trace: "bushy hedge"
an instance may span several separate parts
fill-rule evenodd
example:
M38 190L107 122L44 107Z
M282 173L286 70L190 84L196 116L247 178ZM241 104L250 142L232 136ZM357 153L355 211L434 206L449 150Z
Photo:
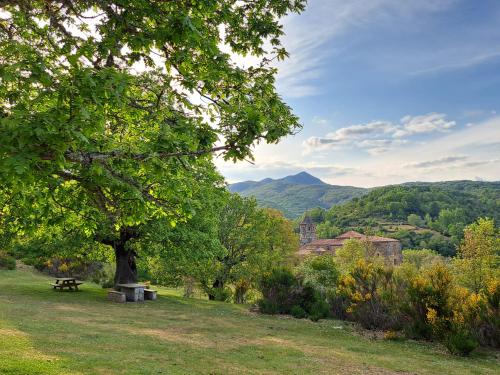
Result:
M295 276L291 270L284 268L275 269L263 277L260 283L260 290L263 296L259 303L260 312L268 314L290 314L298 318L303 318L307 317L314 321L328 317L330 309L328 303L321 297L319 292L310 285L304 285L300 277Z
M0 250L0 269L14 270L16 267L16 263L15 258L4 252L1 252Z
M479 345L495 347L500 347L500 279L490 279L478 293L458 285L452 267L444 262L432 263L418 270L414 264L406 263L394 269L373 261L362 259L343 273L338 279L336 285L330 285L325 297L311 284L305 284L301 276L287 269L277 269L264 277L261 283L261 290L263 297L259 304L261 312L271 314L289 314L297 318L308 318L315 320L331 316L359 323L363 328L383 330L397 336L403 335L409 338L441 341L452 354L466 356ZM338 267L333 263L322 261L322 268L315 267L323 276L326 271L324 265L329 264L333 267ZM304 271L303 265L298 271ZM337 271L331 270L332 275Z

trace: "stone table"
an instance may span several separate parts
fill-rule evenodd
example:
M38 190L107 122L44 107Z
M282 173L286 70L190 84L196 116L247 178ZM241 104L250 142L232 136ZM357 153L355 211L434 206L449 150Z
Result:
M144 293L145 285L139 284L135 284L131 283L129 284L117 284L116 287L117 289L125 294L126 298L126 300L131 302L144 301Z

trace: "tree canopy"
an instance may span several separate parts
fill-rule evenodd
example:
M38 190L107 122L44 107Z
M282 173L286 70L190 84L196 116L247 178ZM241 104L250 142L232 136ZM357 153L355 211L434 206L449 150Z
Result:
M192 189L223 184L211 161L212 153L218 152L226 159L252 158L252 146L257 142L275 142L300 128L298 120L277 93L274 86L276 70L271 61L285 58L287 54L280 41L283 32L280 18L291 12L304 10L305 0L140 1L102 0L89 1L71 0L50 1L0 1L0 171L2 198L9 208L4 208L0 218L18 229L33 224L64 225L67 230L78 230L94 240L113 246L117 257L117 283L135 280L135 256L126 243L138 236L142 226L152 220L165 219L172 224L190 217L197 206ZM260 56L260 63L244 68L234 63L231 55L235 54Z

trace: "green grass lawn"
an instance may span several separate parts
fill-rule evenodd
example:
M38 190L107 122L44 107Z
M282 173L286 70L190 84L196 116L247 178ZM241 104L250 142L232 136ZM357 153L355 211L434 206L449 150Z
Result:
M106 301L106 291L86 282L78 293L53 291L49 285L51 279L28 270L0 271L0 374L269 374L277 373L298 374L491 374L498 373L500 363L498 352L485 351L477 352L470 358L453 357L440 347L426 343L385 341L358 334L343 322L329 320L313 323L309 321L273 316L264 316L249 312L248 307L179 297L171 290L160 290L158 300L141 303L114 304Z

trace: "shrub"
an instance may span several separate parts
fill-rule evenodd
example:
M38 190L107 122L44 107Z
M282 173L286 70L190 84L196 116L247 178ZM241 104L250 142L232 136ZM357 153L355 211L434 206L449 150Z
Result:
M306 317L307 315L306 311L301 307L297 305L294 305L291 309L291 315L296 318L301 319Z
M486 309L482 311L481 321L482 323L477 332L480 344L487 345L498 348L500 347L500 279L493 279L488 282L483 294L487 302Z
M213 300L218 301L226 302L232 299L232 292L230 288L225 287L223 288L213 288L212 290Z
M312 286L319 291L323 298L332 296L335 292L336 286L340 273L334 257L333 255L326 254L321 256L312 256L305 259L305 260L298 269L299 273L303 276L304 282Z
M394 341L400 341L404 340L404 337L398 332L393 330L389 330L384 332L384 336L383 336L385 340Z
M0 252L0 269L14 270L16 267L16 262L14 258L8 254L4 252Z
M392 274L390 270L385 270L383 266L374 263L370 263L365 260L359 260L352 268L349 273L342 277L339 284L339 295L347 300L348 306L345 312L350 319L360 323L363 327L368 329L381 328L388 328L390 319L388 306L383 299L384 289L388 289L386 284L390 283L392 279Z
M292 307L295 305L294 301L297 297L298 282L296 278L290 270L285 268L279 268L273 270L268 274L263 277L260 283L260 287L263 298L263 302L258 305L265 308L262 310L261 308L261 312L268 313L275 313L286 314L290 313Z
M251 287L250 283L248 280L244 279L239 279L235 284L234 301L235 303L240 304L245 303L247 299L246 296Z
M467 356L478 346L478 342L474 339L470 333L463 331L459 331L448 334L445 340L445 345L449 351L451 353L455 355Z
M421 269L423 267L430 266L435 263L443 262L444 258L434 250L426 249L407 249L402 251L403 257L403 262L408 263L414 265L417 269Z
M317 321L324 318L328 318L330 315L330 306L326 301L322 300L316 300L311 306L308 312L309 314L309 318L313 321Z
M259 309L261 313L273 315L279 313L279 309L277 304L275 301L271 301L266 299L262 299L258 301L258 303Z
M42 257L30 260L27 264L33 265L36 269L40 271L56 277L74 277L80 279L87 279L102 285L101 279L109 278L104 271L104 266L102 262L94 261L79 257L66 257L56 256L44 260L44 258ZM112 274L114 278L114 268Z
M294 316L302 318L307 316L316 321L322 318L329 316L329 306L312 285L302 285L302 280L296 277L289 269L282 268L280 269L275 269L261 280L260 287L263 298L259 302L259 308L262 313L273 314L290 314Z
M348 315L347 310L349 307L350 303L348 298L338 293L336 293L329 297L328 300L330 307L331 316L337 319L344 320L348 319Z
M487 284L487 287L479 293L475 293L465 288L456 287L452 297L454 314L452 322L454 329L470 333L479 344L485 346L500 347L500 316L499 312L500 280L491 279Z
M105 263L102 267L100 271L101 272L96 272L92 277L93 282L102 286L102 288L110 288L114 287L114 281L115 269L114 265L113 265L109 263Z
M432 337L441 338L450 330L450 326L453 315L452 307L450 303L451 294L453 287L451 274L445 265L437 263L426 269L422 273L415 276L410 282L407 290L406 301L403 301L401 308L404 316L408 324L405 328L408 334L412 338L418 338L431 339Z

